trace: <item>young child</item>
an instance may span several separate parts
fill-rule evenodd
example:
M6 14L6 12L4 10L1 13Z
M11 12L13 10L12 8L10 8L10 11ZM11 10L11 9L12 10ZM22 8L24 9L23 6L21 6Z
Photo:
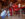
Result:
M6 14L6 10L4 10L3 12L2 10L1 17L3 19L4 19Z
M9 9L7 10L8 18L9 19L10 19L10 16Z

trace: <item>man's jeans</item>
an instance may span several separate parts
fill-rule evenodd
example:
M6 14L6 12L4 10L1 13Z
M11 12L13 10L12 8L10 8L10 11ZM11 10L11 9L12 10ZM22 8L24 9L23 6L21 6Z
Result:
M5 19L5 16L1 16L1 19Z

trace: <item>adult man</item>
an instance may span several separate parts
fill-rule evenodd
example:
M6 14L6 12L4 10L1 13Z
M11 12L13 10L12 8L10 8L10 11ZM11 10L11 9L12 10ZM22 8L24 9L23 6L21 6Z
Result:
M1 18L4 19L6 15L6 10L5 7L1 13Z
M14 1L12 6L14 14L15 14L15 11L17 10L14 10L18 8L18 5L16 5L16 1L15 3ZM17 13L17 12L16 11L16 13Z

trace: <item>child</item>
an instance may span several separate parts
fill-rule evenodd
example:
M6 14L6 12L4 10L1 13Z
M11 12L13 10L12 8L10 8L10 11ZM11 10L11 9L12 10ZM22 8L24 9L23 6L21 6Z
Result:
M9 8L7 12L8 15L8 19L10 18Z
M1 17L3 19L4 19L6 14L6 10L4 10L3 12L2 10Z

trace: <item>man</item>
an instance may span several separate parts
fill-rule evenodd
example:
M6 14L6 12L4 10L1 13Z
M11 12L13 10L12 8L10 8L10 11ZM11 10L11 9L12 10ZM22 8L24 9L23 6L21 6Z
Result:
M16 5L16 2L13 2L12 8L13 8L14 15L15 15L15 11L17 10L14 10L18 8L18 5ZM16 11L16 13L17 13L17 12Z
M6 10L5 7L1 13L1 18L4 19L6 15Z
M20 17L20 12L21 14L20 10L22 9L19 9L18 13L18 17ZM18 5L18 8L22 7L21 6L20 2Z
M9 16L12 16L12 7L10 7L9 10L11 15Z

